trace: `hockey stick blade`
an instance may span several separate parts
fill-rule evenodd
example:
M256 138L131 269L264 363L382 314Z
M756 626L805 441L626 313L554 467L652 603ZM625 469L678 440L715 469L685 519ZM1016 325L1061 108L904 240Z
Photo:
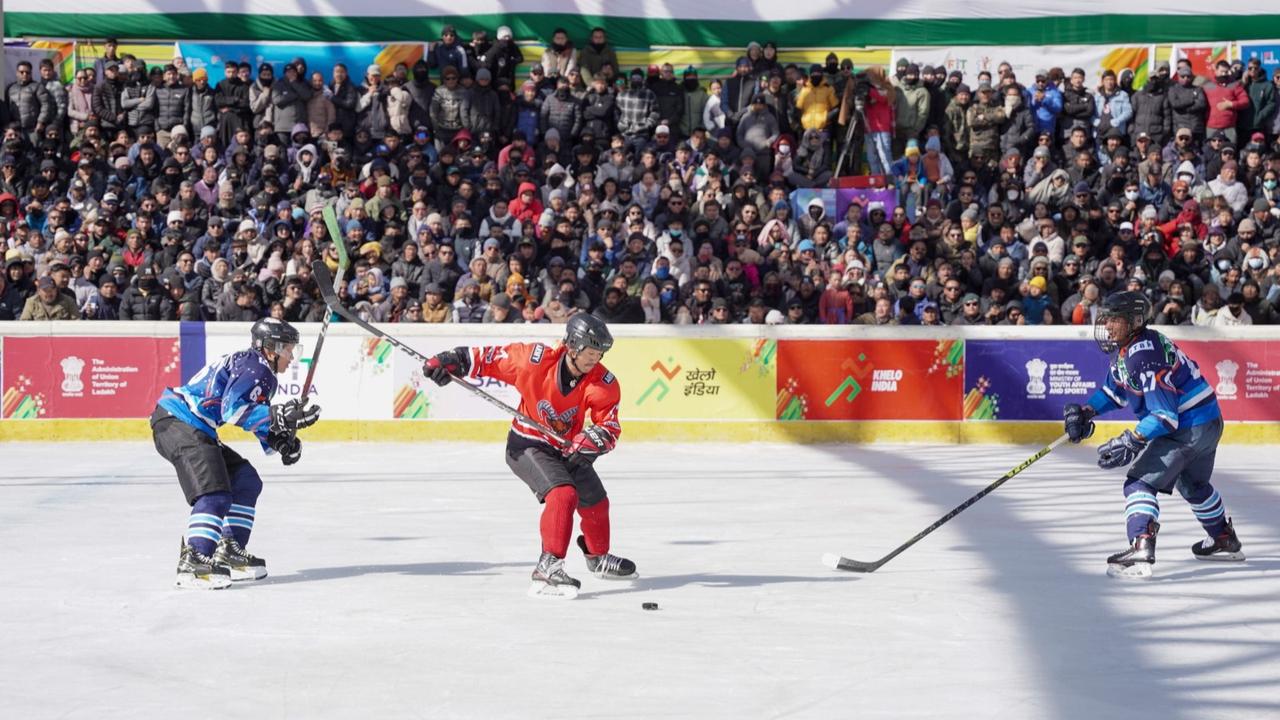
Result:
M341 304L336 292L331 286L332 280L327 267L322 260L315 260L312 265L312 271L323 299L330 309L341 317L389 343L424 364L429 358L397 338L382 331ZM568 440L544 424L528 416L481 389L473 386L457 375L450 375L451 381L456 385L472 393L530 426L536 428L548 437L566 447L570 444Z
M969 498L924 530L883 557L873 562L860 561L829 553L823 556L822 561L827 567L837 570L864 573L871 573L878 569L1002 485L1067 441L1068 436L1064 434L997 480Z

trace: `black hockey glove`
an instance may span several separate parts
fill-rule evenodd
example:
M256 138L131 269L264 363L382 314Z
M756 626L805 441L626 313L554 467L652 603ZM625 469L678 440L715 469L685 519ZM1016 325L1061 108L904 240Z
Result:
M611 434L599 426L593 426L583 430L574 436L567 451L567 461L574 466L582 466L591 465L598 457L611 451L616 446L616 440Z
M268 446L281 455L283 465L289 466L298 462L301 456L301 440L291 433L269 433L268 438Z
M1064 426L1070 442L1078 443L1092 436L1095 430L1095 425L1092 419L1097 413L1091 406L1072 403L1064 406Z
M1148 441L1129 430L1125 430L1121 435L1108 441L1098 448L1099 457L1098 464L1099 468L1107 469L1128 466L1147 445Z
M271 406L271 423L270 432L284 434L295 434L297 430L311 426L320 418L320 407L315 405L304 407L300 399L295 398L280 404Z
M441 387L446 386L451 383L450 376L462 376L468 373L470 369L470 349L463 347L459 347L439 353L425 361L423 369L424 375Z

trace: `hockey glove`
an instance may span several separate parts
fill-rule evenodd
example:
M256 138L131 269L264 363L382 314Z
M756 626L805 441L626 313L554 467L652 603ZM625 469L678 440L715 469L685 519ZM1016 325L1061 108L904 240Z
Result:
M277 434L272 432L268 437L268 445L274 450L281 455L282 461L285 466L289 466L298 462L301 456L301 440L290 433Z
M446 386L451 382L450 376L464 376L470 369L470 349L463 347L442 352L430 358L425 362L423 371L426 376L441 387Z
M280 404L271 406L271 425L270 429L271 433L288 434L295 433L299 429L311 426L319 419L320 407L315 405L304 407L301 400L295 398Z
M1125 430L1121 435L1106 442L1098 450L1098 467L1106 469L1128 466L1147 445L1147 440L1141 438L1129 430Z
M1092 436L1095 430L1095 425L1092 419L1097 413L1092 407L1072 403L1064 406L1064 419L1065 431L1071 443L1078 443Z
M592 464L596 458L611 451L616 446L616 440L610 433L599 426L592 426L581 431L573 438L567 452L568 461L571 465L580 466Z

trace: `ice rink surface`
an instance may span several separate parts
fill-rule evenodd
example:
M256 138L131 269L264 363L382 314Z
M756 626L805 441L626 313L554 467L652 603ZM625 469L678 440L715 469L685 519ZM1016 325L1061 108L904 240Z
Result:
M504 467L501 444L308 445L301 463L287 470L246 443L234 445L260 469L266 484L250 549L269 560L270 578L215 593L171 588L187 510L170 469L148 444L4 445L0 497L0 718L1002 718L1071 720L1146 717L1163 719L1280 717L1280 481L1276 447L1223 447L1216 479L1250 559L1245 565L1196 562L1188 549L1203 533L1181 498L1164 499L1155 578L1146 584L1105 578L1105 557L1124 546L1120 473L1097 471L1090 448L1059 449L871 576L836 573L819 563L824 552L875 560L1035 451L1027 446L839 446L626 444L598 463L612 501L614 551L636 560L642 579L628 584L590 578L575 547L566 566L584 585L575 602L526 598L529 572L539 553L536 501Z

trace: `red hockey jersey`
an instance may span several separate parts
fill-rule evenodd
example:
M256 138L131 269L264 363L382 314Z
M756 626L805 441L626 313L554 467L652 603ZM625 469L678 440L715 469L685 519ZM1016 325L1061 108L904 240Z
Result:
M566 346L551 347L540 343L513 343L505 346L483 346L471 348L471 368L468 376L474 378L492 378L514 386L521 396L519 411L542 423L569 440L581 430L588 415L593 424L611 433L615 440L622 434L619 419L620 390L616 377L600 363L579 380L567 395L560 393L561 360L567 352ZM559 449L558 443L540 431L517 418L512 419L512 431L521 437L542 442Z

